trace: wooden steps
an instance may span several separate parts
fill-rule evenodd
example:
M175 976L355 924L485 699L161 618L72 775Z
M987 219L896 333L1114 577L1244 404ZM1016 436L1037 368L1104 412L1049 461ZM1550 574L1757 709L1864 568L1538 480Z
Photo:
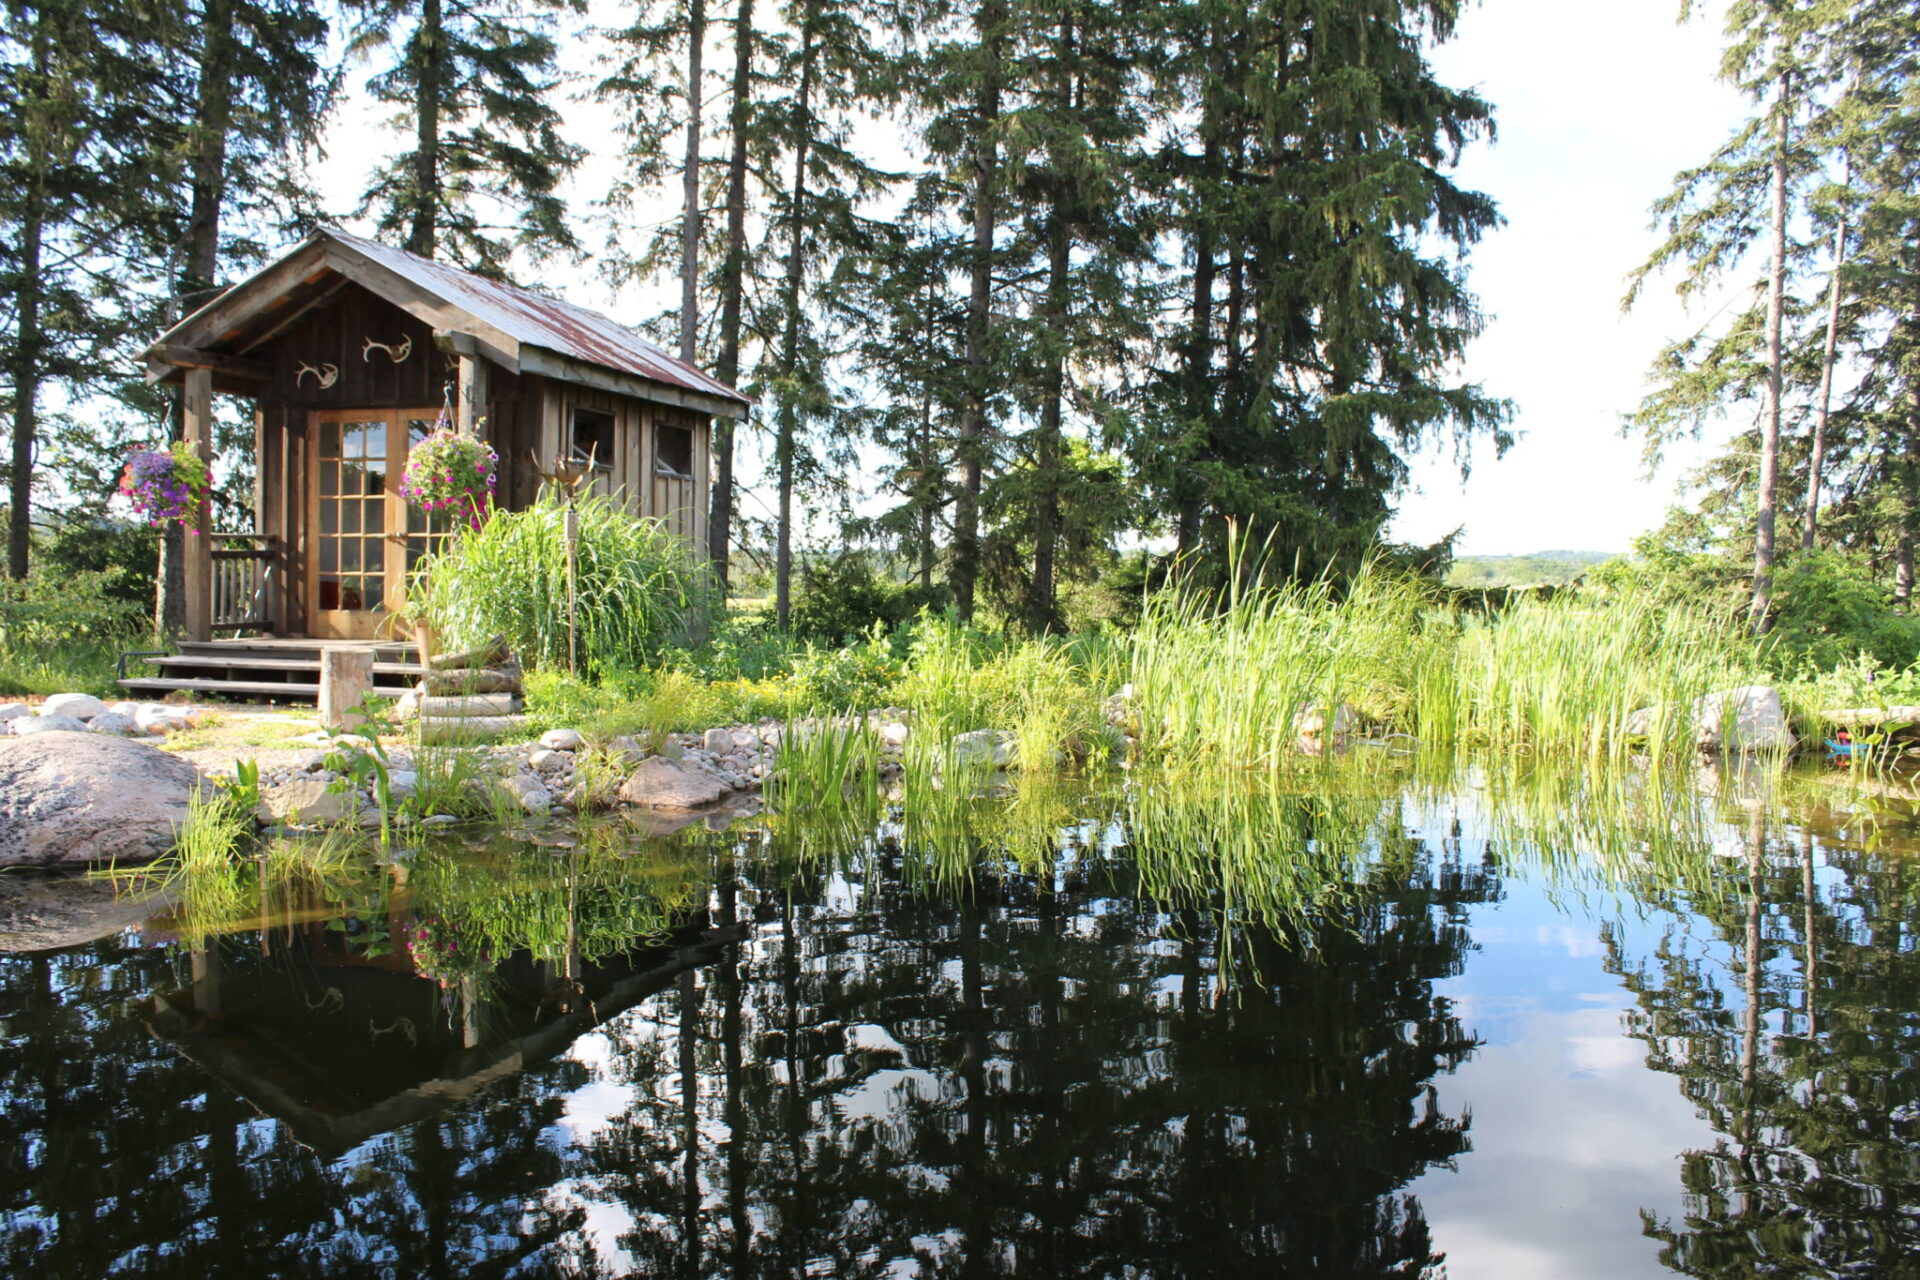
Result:
M160 695L173 692L189 692L256 699L281 700L317 700L319 689L318 683L275 682L207 679L131 678L119 681L122 688L130 692Z
M127 676L118 682L130 697L157 697L172 693L233 697L256 701L313 703L318 699L321 651L329 642L310 639L272 639L183 642L177 654L136 660L149 672ZM425 672L413 659L411 645L376 644L374 668L374 691L384 696L398 696L414 686Z

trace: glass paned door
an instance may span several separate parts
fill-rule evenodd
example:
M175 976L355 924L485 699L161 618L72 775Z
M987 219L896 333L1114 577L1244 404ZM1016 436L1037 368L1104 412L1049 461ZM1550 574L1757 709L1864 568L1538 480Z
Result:
M405 573L410 576L422 559L441 550L454 525L455 513L444 511L427 512L412 504L403 502L405 538ZM406 421L406 436L408 449L424 440L434 429L435 419L431 417L408 417Z
M313 438L310 526L313 536L310 578L310 628L316 637L374 639L387 612L404 590L407 572L445 527L446 520L431 520L411 508L396 492L411 441L422 438L433 428L431 412L362 410L316 414Z

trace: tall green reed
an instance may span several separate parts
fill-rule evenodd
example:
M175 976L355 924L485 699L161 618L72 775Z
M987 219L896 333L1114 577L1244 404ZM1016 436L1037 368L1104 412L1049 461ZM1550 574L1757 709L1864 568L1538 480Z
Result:
M458 532L445 550L422 567L433 583L425 604L434 629L455 646L473 644L499 632L525 661L539 666L565 666L568 650L565 525L566 505L550 492L527 510L495 513L480 529ZM663 649L699 627L714 599L708 568L690 558L684 541L656 520L630 516L602 495L580 499L576 621L581 662L588 674L645 665Z

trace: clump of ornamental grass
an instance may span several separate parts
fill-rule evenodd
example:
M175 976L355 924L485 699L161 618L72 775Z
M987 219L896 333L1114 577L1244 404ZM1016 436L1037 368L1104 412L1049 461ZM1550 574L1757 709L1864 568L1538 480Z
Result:
M844 812L873 815L878 812L882 753L880 738L863 716L851 713L838 717L820 717L790 722L783 727L776 756L774 798L783 810L803 808L814 813Z
M569 652L565 503L550 492L528 510L495 513L478 528L460 531L423 568L433 584L425 606L429 621L450 647L467 647L499 633L523 661L539 667L565 667ZM580 665L585 675L646 667L665 649L699 628L714 599L709 568L691 557L685 540L656 520L631 516L600 494L580 498L575 613Z

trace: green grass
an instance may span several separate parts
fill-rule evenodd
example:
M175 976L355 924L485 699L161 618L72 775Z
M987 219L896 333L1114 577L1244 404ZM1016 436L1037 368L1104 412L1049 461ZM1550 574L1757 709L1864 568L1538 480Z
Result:
M70 638L57 642L0 644L0 697L43 696L68 692L86 693L105 698L121 697L116 682L116 661L123 651L153 647L150 642L139 638Z

